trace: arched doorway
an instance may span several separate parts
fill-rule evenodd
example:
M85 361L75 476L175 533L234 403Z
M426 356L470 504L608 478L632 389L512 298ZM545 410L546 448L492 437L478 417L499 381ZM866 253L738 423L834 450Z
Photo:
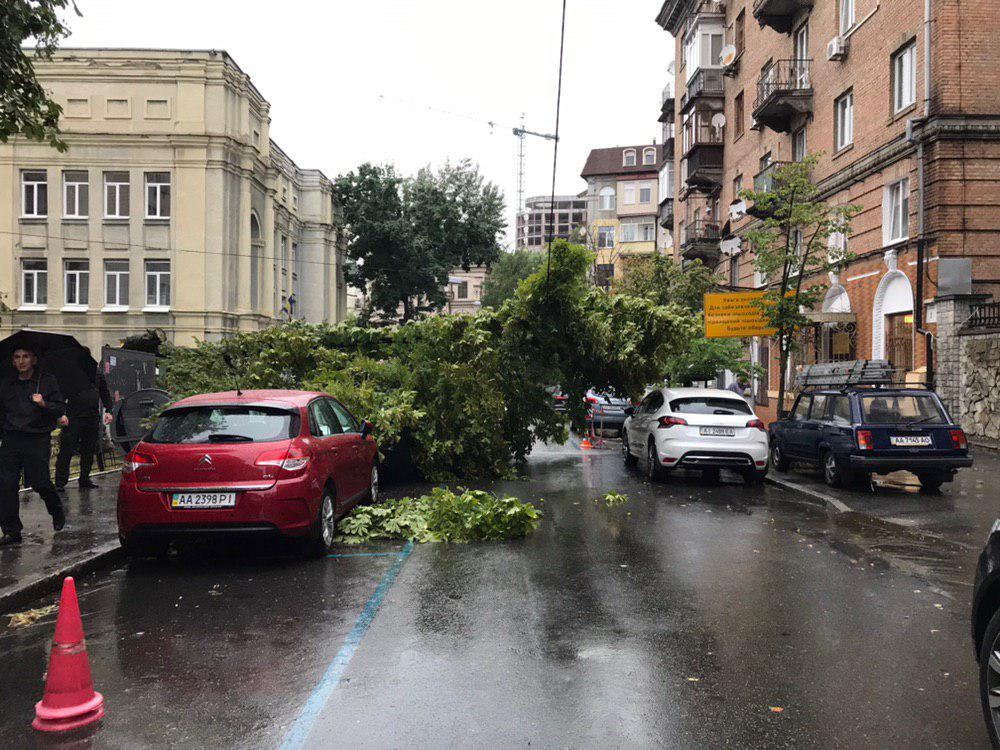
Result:
M876 292L873 306L872 359L887 359L899 370L908 371L913 369L913 296L912 287L907 276L899 270L891 270L881 281Z

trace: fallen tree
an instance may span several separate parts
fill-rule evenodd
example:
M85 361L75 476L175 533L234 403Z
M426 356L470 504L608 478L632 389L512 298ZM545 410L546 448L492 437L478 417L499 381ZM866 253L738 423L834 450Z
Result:
M390 328L370 329L351 324L324 326L291 323L188 348L169 347L165 350L164 385L177 398L194 393L231 389L236 371L242 388L301 388L321 390L338 397L354 414L372 421L383 452L405 437L412 443L413 458L420 475L432 481L499 477L510 473L513 463L525 459L535 439L565 441L567 434L566 418L553 411L547 386L558 385L569 396L570 416L582 417L584 392L590 387L640 397L649 384L661 381L670 355L684 348L697 331L698 317L681 305L592 289L585 283L590 256L584 248L561 241L554 244L549 275L544 269L521 282L515 294L498 309L486 309L476 315L439 316Z

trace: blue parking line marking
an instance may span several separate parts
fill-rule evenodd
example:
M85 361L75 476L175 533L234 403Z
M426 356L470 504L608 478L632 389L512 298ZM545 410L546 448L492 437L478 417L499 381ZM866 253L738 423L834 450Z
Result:
M303 747L311 732L319 715L333 691L339 683L353 655L371 624L385 597L395 581L400 571L413 549L413 542L409 541L400 553L386 553L396 555L397 559L385 573L371 596L366 603L354 626L336 655L327 668L323 676L310 695L296 720L286 734L280 746L281 750L296 750Z

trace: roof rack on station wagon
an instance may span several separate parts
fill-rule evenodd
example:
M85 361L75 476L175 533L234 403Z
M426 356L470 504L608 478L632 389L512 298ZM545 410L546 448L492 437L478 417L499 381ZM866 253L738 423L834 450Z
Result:
M892 387L899 388L912 387L925 388L924 384L906 384L901 377L901 373L886 360L855 360L849 361L817 364L805 366L798 375L796 382L800 389L831 388L843 389L864 386L876 388L883 387Z

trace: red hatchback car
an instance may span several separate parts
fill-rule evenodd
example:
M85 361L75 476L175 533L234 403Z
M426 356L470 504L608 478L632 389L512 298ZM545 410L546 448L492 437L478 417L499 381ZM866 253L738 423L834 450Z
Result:
M361 500L378 500L378 453L369 422L356 420L339 401L321 392L259 390L198 395L177 402L164 411L153 428L126 457L118 494L118 524L121 543L129 553L162 552L172 538L195 533L232 532L277 532L284 536L301 539L306 549L318 554L328 551L333 541L337 520Z

